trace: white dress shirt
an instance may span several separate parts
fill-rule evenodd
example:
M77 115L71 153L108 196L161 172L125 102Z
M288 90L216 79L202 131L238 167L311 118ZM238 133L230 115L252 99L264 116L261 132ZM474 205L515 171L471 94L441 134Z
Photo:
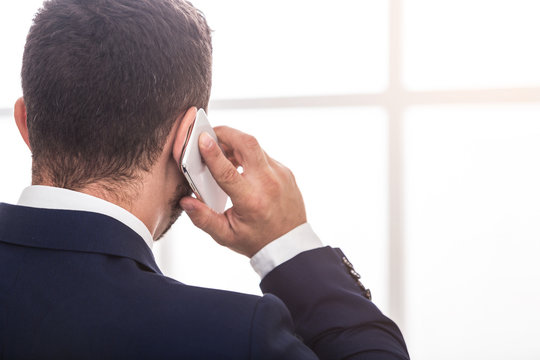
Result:
M133 214L119 206L105 200L86 194L62 188L38 185L34 185L24 189L18 201L18 205L39 208L68 210L85 211L102 214L113 218L121 222L139 234L151 250L153 241L152 235L144 223ZM250 262L253 268L262 278L276 267L303 252L324 246L321 241L308 223L304 223L265 246L251 258Z

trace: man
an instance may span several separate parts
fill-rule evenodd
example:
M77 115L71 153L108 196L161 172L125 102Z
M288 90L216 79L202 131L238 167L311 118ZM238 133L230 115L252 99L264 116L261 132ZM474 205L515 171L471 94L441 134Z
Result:
M203 16L187 2L174 0L50 0L36 16L27 38L22 69L23 97L16 102L14 116L22 137L32 152L32 186L24 190L17 206L0 203L0 359L130 358L237 359L408 359L406 347L398 327L377 309L348 260L339 250L323 246L307 224L303 200L291 172L264 152L253 137L227 127L216 128L220 146L204 133L199 140L200 152L216 180L232 199L233 207L219 215L194 198L178 168L181 150L197 108L208 108L211 78L211 52L210 31ZM261 276L262 297L187 286L162 275L149 248L173 225L183 208L194 224L210 234L217 242L251 258L254 268ZM242 166L245 172L238 174L236 167Z

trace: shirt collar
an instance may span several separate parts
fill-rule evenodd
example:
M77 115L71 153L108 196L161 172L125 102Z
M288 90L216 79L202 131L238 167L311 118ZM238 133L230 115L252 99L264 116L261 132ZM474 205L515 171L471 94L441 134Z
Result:
M24 206L38 208L66 210L87 211L102 214L111 217L121 222L130 228L143 238L148 247L152 250L153 238L146 225L133 214L121 207L105 200L83 193L61 188L38 185L33 185L24 189L19 199L18 204Z

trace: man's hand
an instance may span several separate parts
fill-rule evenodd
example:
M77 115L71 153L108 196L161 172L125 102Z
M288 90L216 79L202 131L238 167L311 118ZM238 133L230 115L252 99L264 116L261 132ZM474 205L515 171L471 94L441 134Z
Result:
M212 236L216 242L246 256L251 257L267 244L307 221L302 196L297 186L292 172L287 168L268 156L259 145L254 137L228 127L215 127L215 131L223 152L213 139L204 132L199 139L199 148L205 162L216 181L231 198L233 206L222 214L218 214L200 201L191 197L184 197L181 201L181 205L195 225ZM237 170L238 166L244 167L241 175Z

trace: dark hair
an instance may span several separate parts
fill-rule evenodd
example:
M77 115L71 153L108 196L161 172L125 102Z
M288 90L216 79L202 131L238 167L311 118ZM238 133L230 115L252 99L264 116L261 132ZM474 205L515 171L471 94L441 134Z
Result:
M23 58L22 85L27 111L27 121L33 157L33 171L34 183L47 179L55 186L73 189L79 189L96 182L122 182L136 179L139 171L149 171L161 152L174 121L191 106L207 108L211 85L211 39L210 30L203 15L188 2L180 0L47 0L35 17L27 38Z

